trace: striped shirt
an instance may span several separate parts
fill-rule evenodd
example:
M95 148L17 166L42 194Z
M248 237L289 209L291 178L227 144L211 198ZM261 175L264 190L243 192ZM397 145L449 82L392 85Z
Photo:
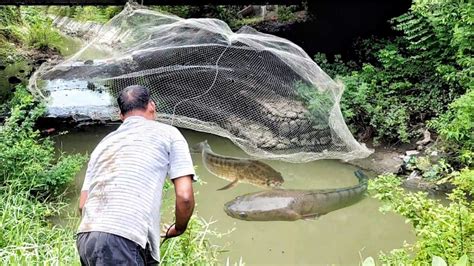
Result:
M105 137L97 146L91 155L82 189L89 193L83 209L82 218L78 232L100 231L117 235L133 241L145 249L147 244L153 258L159 262L160 224L160 212L163 184L168 173L170 179L188 175L194 175L194 169L187 143L179 130L174 127L144 118L140 116L132 116L127 118L119 128Z

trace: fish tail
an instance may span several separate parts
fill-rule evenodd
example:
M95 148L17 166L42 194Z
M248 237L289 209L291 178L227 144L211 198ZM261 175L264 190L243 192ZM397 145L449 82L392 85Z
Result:
M354 174L358 179L360 184L364 184L368 182L368 176L359 169L354 172Z

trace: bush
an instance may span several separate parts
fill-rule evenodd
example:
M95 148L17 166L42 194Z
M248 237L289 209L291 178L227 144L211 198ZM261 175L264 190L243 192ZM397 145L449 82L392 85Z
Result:
M56 216L68 205L62 201L61 195L84 163L85 157L80 155L68 156L56 156L53 144L50 139L41 139L38 131L34 129L35 120L44 113L44 107L33 99L24 87L18 86L10 104L10 115L0 129L0 194L0 223L3 232L0 236L0 265L18 265L63 264L67 265L78 264L73 237L75 228L53 226L49 219Z
M48 8L47 12L51 14L73 18L80 21L88 21L100 23L105 23L122 11L123 7L119 6L95 7L97 6L87 6L69 7L63 6L57 7L56 6Z
M413 245L406 244L403 249L395 250L387 254L381 254L380 260L389 265L420 265L430 263L433 257L438 256L442 258L450 264L454 264L464 255L472 256L471 252L474 247L474 203L467 198L472 198L474 186L473 178L474 170L464 170L454 176L454 183L460 185L449 196L450 201L449 205L443 205L439 201L428 198L427 193L420 192L414 193L407 192L400 187L401 181L393 175L386 175L369 182L369 190L375 198L381 200L384 204L381 211L393 211L400 214L413 224L417 240Z
M280 22L290 22L296 20L297 17L296 16L294 12L296 11L296 6L283 6L279 5L277 9L277 13L278 19Z
M2 166L0 169L0 185L7 185L16 184L26 190L33 192L37 195L45 196L56 196L63 192L66 187L73 179L75 175L80 169L85 161L85 157L80 155L64 156L57 158L53 143L49 138L41 139L38 131L34 129L34 125L37 118L43 114L45 110L44 106L34 100L32 95L22 86L18 86L14 96L10 103L10 115L6 120L0 132L0 163Z
M341 109L350 127L360 134L369 133L377 140L383 140L387 142L408 142L419 136L418 129L425 126L426 121L445 113L450 103L463 94L472 86L473 61L472 44L474 40L470 28L474 4L469 2L428 0L430 1L414 1L410 11L392 20L395 29L401 32L402 36L392 40L370 41L359 42L358 59L345 63L337 56L333 62L318 54L314 59L333 77L339 76L347 86L341 102Z
M456 160L468 166L474 164L474 89L459 98L449 105L449 110L438 118L430 122L429 125L437 131L445 142L445 148L459 154Z

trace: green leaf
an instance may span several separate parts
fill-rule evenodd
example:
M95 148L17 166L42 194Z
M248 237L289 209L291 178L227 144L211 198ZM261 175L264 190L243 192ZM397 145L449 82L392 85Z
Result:
M464 255L456 262L454 266L468 266L469 264L469 258L466 254Z
M444 259L438 256L433 256L432 261L432 266L447 266L447 264L444 260Z
M376 265L374 259L372 257L368 257L363 261L362 266L374 266Z

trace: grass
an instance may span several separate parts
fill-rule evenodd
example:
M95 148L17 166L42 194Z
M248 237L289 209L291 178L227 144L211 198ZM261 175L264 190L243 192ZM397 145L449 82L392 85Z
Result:
M17 186L5 186L0 189L0 195L3 199L0 202L0 224L3 232L0 237L0 264L5 265L37 265L41 264L52 265L69 265L78 264L79 261L75 249L74 230L70 226L62 227L54 225L47 219L58 214L68 205L61 201L51 202L42 202L32 198L30 192Z

